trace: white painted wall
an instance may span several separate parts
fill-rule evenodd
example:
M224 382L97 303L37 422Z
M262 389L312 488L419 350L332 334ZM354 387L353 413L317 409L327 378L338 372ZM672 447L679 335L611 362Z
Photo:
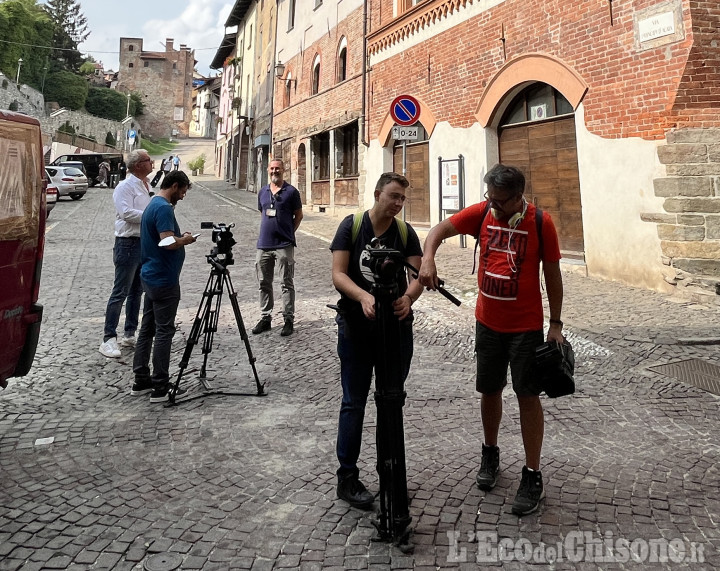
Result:
M639 138L605 139L586 131L584 119L584 109L582 103L576 111L576 130L586 261L588 273L602 278L619 280L634 285L669 292L673 288L663 280L660 243L655 224L643 222L639 214L662 212L663 199L654 196L653 179L665 176L665 168L657 159L657 148L664 141L647 141Z

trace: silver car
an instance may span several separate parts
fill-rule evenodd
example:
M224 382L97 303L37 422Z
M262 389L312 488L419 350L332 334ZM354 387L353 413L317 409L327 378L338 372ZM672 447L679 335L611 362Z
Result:
M58 188L58 198L65 196L69 196L74 200L78 200L86 194L88 187L88 180L84 173L77 168L68 166L47 166L46 169L50 184Z

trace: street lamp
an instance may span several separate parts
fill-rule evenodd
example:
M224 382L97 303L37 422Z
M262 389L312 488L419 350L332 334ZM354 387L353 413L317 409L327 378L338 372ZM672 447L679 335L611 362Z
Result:
M126 118L129 117L129 113L131 96L130 93L127 93L127 103L126 114Z
M16 79L16 84L20 85L19 84L19 78L21 66L23 62L23 60L24 59L20 58L18 60L18 67Z
M48 67L46 64L43 68L43 75L41 87L41 94L45 95L44 94L44 86Z

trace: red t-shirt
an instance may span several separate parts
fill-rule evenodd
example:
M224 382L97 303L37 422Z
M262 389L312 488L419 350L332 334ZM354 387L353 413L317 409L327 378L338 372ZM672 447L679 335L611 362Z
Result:
M540 262L539 247L535 218L536 208L530 203L523 219L515 229L511 229L506 221L497 221L490 210L482 220L486 205L485 200L455 214L449 220L459 233L477 236L481 224L478 270L478 284L479 290L475 314L477 321L494 331L511 333L538 330L543 328L543 313L539 266ZM542 259L547 262L557 262L561 258L556 230L548 212L543 212L542 230L544 251Z

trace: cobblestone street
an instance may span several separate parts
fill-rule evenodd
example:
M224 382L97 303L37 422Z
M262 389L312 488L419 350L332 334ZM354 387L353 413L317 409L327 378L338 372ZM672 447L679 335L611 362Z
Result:
M99 352L105 308L113 280L111 189L90 189L83 201L60 200L49 219L41 291L45 315L34 369L0 393L0 569L255 569L473 569L486 564L524 570L530 561L551 569L720 568L720 397L649 368L692 359L720 367L718 309L681 302L660 294L565 272L564 330L576 351L576 395L553 400L543 397L546 430L542 464L547 497L537 513L520 519L509 512L524 463L516 398L508 388L500 437L501 475L496 489L484 493L475 486L482 439L479 399L475 391L473 350L476 276L471 276L473 249L444 245L438 255L440 274L464 304L457 308L435 292L425 292L416 305L415 348L404 411L407 469L415 553L407 554L385 543L371 542L373 513L353 509L335 498L335 436L341 395L334 312L325 306L339 298L331 283L329 242L340 220L307 210L299 232L296 268L297 317L293 336L280 337L281 314L277 311L271 332L249 338L267 397L211 395L168 408L130 395L132 351L124 347L121 359L106 359ZM171 372L175 372L209 273L210 230L200 230L201 221L235 223L235 265L229 268L247 329L260 318L254 264L259 219L255 196L204 174L176 209L181 230L203 232L197 243L187 247ZM216 389L253 394L255 380L226 296L208 367L209 380ZM375 405L369 398L360 476L372 492L379 491L375 463ZM203 393L197 379L203 355L196 347L182 384L195 396ZM620 539L639 547L638 561L602 550L600 544L617 546ZM484 553L504 539L521 548L485 563ZM671 546L660 562L641 550L647 542ZM569 537L581 548L568 554Z

